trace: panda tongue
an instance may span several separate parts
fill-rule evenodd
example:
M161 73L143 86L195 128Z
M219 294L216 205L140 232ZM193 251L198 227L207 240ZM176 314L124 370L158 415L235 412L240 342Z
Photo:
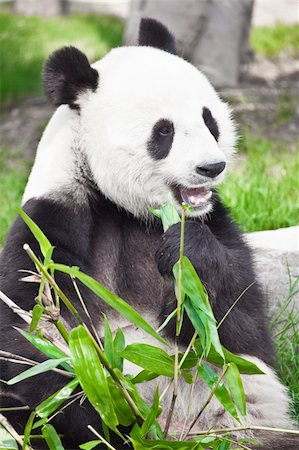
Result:
M182 199L188 206L197 207L203 206L203 205L207 203L207 202L211 196L212 192L204 187L199 187L201 188L180 188L180 192Z

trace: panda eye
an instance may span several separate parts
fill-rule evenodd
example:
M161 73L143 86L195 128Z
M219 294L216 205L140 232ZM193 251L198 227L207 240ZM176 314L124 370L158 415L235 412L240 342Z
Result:
M161 159L166 158L171 148L174 137L175 131L173 123L167 119L161 118L163 119L158 120L153 127L151 135L148 142L148 150L150 154L153 158L157 160Z
M164 125L166 126L162 126L158 131L158 132L161 136L165 136L165 137L171 134L172 134L172 127L169 125Z

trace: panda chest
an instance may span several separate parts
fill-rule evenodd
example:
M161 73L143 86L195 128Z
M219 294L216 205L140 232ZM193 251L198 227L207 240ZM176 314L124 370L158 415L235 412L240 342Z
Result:
M95 250L96 254L94 270L94 277L106 287L118 295L130 304L142 314L149 315L156 315L157 321L163 307L164 299L165 281L159 273L155 259L155 254L159 246L161 235L157 232L151 232L142 227L137 223L125 223L120 226L110 223L101 234L98 238Z

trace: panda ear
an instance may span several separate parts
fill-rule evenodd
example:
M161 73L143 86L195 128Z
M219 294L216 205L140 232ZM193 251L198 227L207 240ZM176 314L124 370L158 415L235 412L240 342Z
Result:
M142 18L140 24L139 33L139 37L138 41L140 46L149 46L157 48L176 55L176 51L175 40L173 36L169 31L166 26L154 19L150 18Z
M53 105L58 106L62 104L67 104L74 109L79 109L79 106L76 102L79 94L85 90L97 90L99 74L95 69L91 67L86 56L75 47L70 46L58 50L51 54L45 64L43 71L43 87L45 93Z

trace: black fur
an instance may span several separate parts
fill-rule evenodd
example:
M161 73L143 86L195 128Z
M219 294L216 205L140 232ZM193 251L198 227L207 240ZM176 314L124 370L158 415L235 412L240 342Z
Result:
M205 123L208 128L213 136L217 142L219 138L219 130L218 125L210 110L206 107L204 107L203 110L202 116Z
M148 142L147 147L150 154L155 160L159 160L164 158L168 155L171 148L175 132L173 124L169 120L161 119L154 125L151 136Z
M141 21L139 31L139 37L138 42L140 46L149 46L154 47L172 54L176 54L176 47L174 38L167 28L162 24L154 19L150 18L143 18Z
M67 104L74 109L79 109L79 105L76 101L81 92L88 89L95 91L98 85L98 73L95 69L91 67L86 56L75 47L70 46L58 50L52 53L45 64L43 71L43 87L45 93L53 105L58 106L62 104Z
M78 266L124 298L142 313L156 311L156 317L161 319L176 306L171 276L172 264L178 260L179 238L179 225L173 226L164 235L159 221L148 227L94 192L85 206L78 206L72 198L66 198L58 202L51 200L29 200L24 209L42 229L55 247L54 256L55 261ZM196 220L187 221L185 251L205 284L211 300L216 318L220 320L234 301L248 285L255 280L250 253L237 228L232 222L220 201L216 197L214 211L204 224ZM266 325L261 292L256 282L244 295L220 328L220 336L224 345L233 352L245 353L257 356L271 364L273 355L272 345ZM38 255L38 246L24 223L18 217L10 232L0 262L0 289L26 311L32 308L37 291L36 284L20 282L18 269L35 270L22 248L26 241ZM67 449L78 448L78 444L92 438L86 427L87 423L98 427L98 418L86 400L81 407L77 404L61 413L54 423L58 432L65 432L64 442ZM3 406L16 404L10 396L12 392L19 397L19 404L34 406L60 387L65 380L52 371L35 378L36 387L32 390L32 380L22 382L11 388L4 386ZM43 358L12 326L24 327L23 321L7 307L2 305L0 326L2 349L38 360ZM110 313L107 307L81 286L81 290L92 317L102 318L101 312ZM58 282L80 311L84 315L69 279L61 275ZM25 368L5 361L2 365L1 378L9 379ZM20 433L28 415L28 410L11 414L9 418ZM192 324L185 318L181 336L182 343L188 343L193 333ZM75 325L75 321L63 307L62 315L70 324ZM169 338L173 339L174 323L165 331Z

